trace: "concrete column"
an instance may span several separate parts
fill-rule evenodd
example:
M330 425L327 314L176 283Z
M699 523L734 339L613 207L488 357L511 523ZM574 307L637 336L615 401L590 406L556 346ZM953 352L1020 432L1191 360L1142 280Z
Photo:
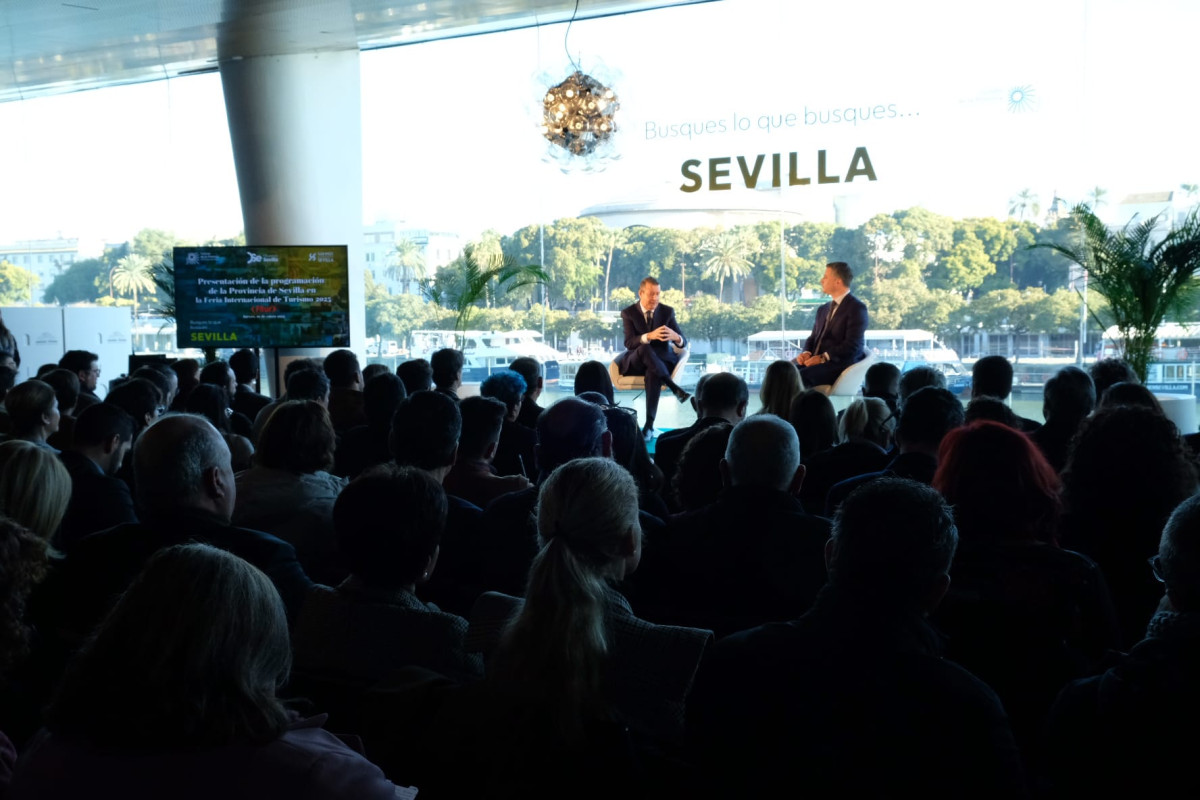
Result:
M232 4L246 14L226 21L221 30L219 65L248 245L347 245L350 271L351 349L365 354L365 314L362 251L362 155L359 53L353 34L328 36L329 30L306 32L315 36L327 35L317 48L313 40L290 27L282 32L271 14L250 14L254 3ZM316 352L281 350L280 359Z

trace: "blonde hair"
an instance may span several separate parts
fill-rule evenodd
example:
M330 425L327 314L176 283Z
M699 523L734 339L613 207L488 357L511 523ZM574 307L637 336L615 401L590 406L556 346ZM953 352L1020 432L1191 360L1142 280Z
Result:
M855 438L870 441L884 448L889 447L895 422L888 407L884 401L878 398L869 397L854 399L845 410L838 424L839 440L845 442Z
M70 475L59 460L49 449L21 440L11 440L0 443L0 511L49 542L57 532L71 498L72 486Z
M577 735L584 720L608 716L607 705L602 696L602 679L608 648L604 624L607 580L621 578L630 534L640 543L636 484L628 471L608 458L587 458L570 461L556 469L542 485L537 510L538 538L542 548L532 564L523 608L510 624L492 662L492 675L503 682L526 688L545 700L563 736Z
M767 367L759 393L762 407L758 413L770 413L787 420L792 401L802 390L799 372L791 361L776 360Z

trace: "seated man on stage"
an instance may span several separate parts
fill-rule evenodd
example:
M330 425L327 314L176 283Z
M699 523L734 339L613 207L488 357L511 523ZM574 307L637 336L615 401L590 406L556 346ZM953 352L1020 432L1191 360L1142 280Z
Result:
M625 344L627 351L616 358L621 375L645 375L646 416L642 434L649 440L655 435L653 427L662 385L666 385L681 403L686 403L691 395L672 381L671 374L686 346L672 308L660 303L661 287L654 277L645 277L639 287L639 301L622 310Z
M852 295L849 288L853 278L853 272L845 261L828 263L820 284L822 289L832 300L818 308L812 332L806 341L803 351L795 360L805 388L833 384L844 369L866 357L865 334L868 324L868 312L864 303Z

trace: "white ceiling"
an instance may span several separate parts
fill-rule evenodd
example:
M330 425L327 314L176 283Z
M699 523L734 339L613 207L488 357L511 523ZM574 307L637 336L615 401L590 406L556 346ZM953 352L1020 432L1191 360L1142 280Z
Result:
M263 55L264 42L272 54L316 51L357 46L364 50L568 21L578 4L576 20L711 0L580 0L458 0L180 0L3 0L0 4L0 102L164 78L215 70L219 59L235 57L253 46L253 55Z

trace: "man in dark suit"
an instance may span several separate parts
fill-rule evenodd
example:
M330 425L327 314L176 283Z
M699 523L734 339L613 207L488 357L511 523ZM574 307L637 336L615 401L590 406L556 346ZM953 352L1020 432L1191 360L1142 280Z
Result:
M813 329L796 361L804 385L809 388L834 383L843 370L866 357L865 334L868 324L868 312L865 304L849 293L854 273L846 262L830 262L820 283L822 289L832 300L818 309Z
M138 518L128 484L115 476L132 444L135 423L130 415L114 404L99 403L87 408L77 421L72 449L62 451L60 458L72 478L72 495L56 541L60 548L67 549L76 541L89 534L125 523L137 522Z
M621 375L645 375L646 416L643 432L647 439L654 436L653 426L662 385L666 385L681 403L686 403L691 395L671 380L671 373L686 348L686 342L677 324L673 308L660 303L661 287L654 277L645 277L639 287L639 301L623 310L622 315L626 352L616 358Z

